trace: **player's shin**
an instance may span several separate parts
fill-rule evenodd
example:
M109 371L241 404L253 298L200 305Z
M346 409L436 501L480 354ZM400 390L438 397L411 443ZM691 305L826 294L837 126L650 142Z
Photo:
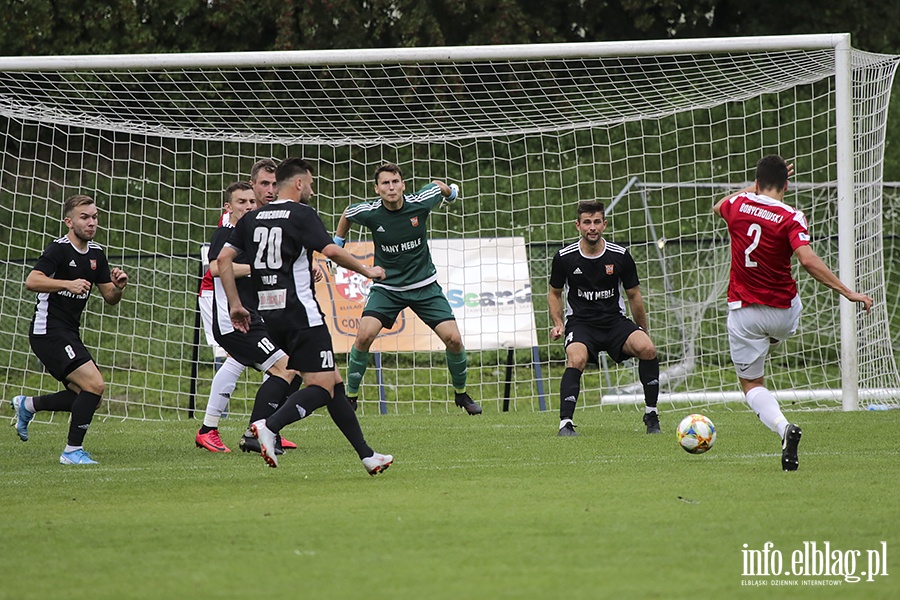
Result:
M347 376L347 395L353 397L357 397L359 393L359 388L368 365L369 352L358 350L352 346L349 354Z
M451 376L451 381L453 388L457 391L465 391L467 382L467 358L465 348L460 353L454 353L447 350L446 353L447 366Z
M560 386L560 420L569 419L573 418L578 397L580 393L580 382L582 371L573 367L567 367L563 374Z
M647 412L656 412L659 394L659 358L654 358L649 360L640 360L638 368L639 372L639 377L642 384L645 398L645 404L647 408Z
M84 438L91 423L95 412L100 403L101 399L100 395L85 391L81 391L76 397L72 407L72 413L70 426L68 436L68 446L73 447L79 447L83 445Z

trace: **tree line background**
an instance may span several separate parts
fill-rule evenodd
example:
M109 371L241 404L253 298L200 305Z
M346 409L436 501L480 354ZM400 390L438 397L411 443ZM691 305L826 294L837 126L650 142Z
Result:
M850 32L854 48L893 55L900 52L900 3L851 0L833 4L811 0L746 2L742 0L252 0L2 0L5 27L0 28L0 56L253 51L571 42ZM900 103L894 102L890 113L884 179L900 181L900 144L891 143L900 128Z

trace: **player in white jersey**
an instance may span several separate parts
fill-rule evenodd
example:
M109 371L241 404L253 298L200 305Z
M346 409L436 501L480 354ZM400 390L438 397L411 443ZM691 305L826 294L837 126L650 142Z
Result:
M727 222L731 243L731 263L728 296L727 328L731 354L746 401L763 423L782 439L782 470L793 471L798 469L798 447L802 433L800 427L787 421L772 393L765 387L764 364L769 349L794 333L798 327L801 307L796 284L791 275L791 256L796 256L800 264L813 278L869 311L874 301L870 296L853 291L840 281L810 247L810 237L805 215L783 202L793 167L778 155L768 155L758 162L754 184L717 201L712 211Z
M71 413L67 444L58 461L63 464L97 464L83 448L83 441L105 388L104 380L94 360L83 344L79 333L81 317L95 283L106 303L115 306L121 299L129 278L123 270L109 267L107 259L100 245L93 241L98 227L98 210L93 199L84 195L73 195L64 204L64 221L69 230L67 235L53 242L46 248L24 283L27 290L38 293L37 302L28 337L33 351L50 373L66 387L60 392L36 397L16 396L12 402L16 415L16 430L22 442L29 439L28 426L35 413L41 411L62 411Z

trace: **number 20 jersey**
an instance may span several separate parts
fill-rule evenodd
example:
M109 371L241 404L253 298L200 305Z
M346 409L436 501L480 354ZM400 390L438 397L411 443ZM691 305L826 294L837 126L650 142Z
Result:
M737 195L724 202L720 208L721 214L727 224L731 240L731 268L727 299L729 308L736 309L748 305L764 305L776 308L790 308L792 299L797 295L797 285L791 274L791 261L794 250L803 245L808 245L810 238L805 217L802 212L796 210L784 203L764 195L747 193Z
M316 211L309 206L288 200L279 200L246 214L236 225L227 244L246 254L251 266L251 276L259 301L257 309L269 328L302 329L324 325L324 316L315 297L315 285L312 273L312 252L324 249L332 240Z

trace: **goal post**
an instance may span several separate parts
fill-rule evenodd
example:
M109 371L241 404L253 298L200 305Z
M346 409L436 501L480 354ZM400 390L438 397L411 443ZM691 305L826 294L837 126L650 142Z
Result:
M130 284L120 305L107 308L95 293L84 314L82 333L107 380L103 410L109 418L188 418L192 393L202 410L213 370L213 351L201 343L198 363L193 354L200 246L209 240L221 211L221 191L260 159L302 155L316 167L314 204L331 231L346 205L373 197L372 172L383 160L400 164L410 192L435 179L459 183L462 201L430 213L430 239L473 245L479 240L523 239L530 285L517 309L532 311L537 343L482 349L470 343L468 391L489 411L501 411L507 392L511 410L531 410L554 409L565 355L561 342L550 341L546 301L550 261L555 251L575 239L575 203L582 199L601 199L609 208L608 239L628 247L637 263L652 338L658 347L663 375L661 402L695 406L741 400L724 329L728 260L727 230L710 212L716 199L748 183L758 158L779 152L796 165L787 200L808 215L814 249L844 282L876 298L868 316L796 270L805 310L799 332L771 355L766 373L777 395L792 405L855 409L864 404L900 404L895 311L886 290L900 269L885 258L884 214L899 211L897 196L883 195L882 169L891 86L900 57L853 50L848 33L628 42L273 52L0 58L0 202L0 318L1 398L59 389L30 352L26 333L35 302L22 283L44 247L63 232L61 202L73 192L93 195L102 213L98 240L114 265L129 271ZM455 410L443 351L382 351L361 387L362 413L429 413ZM637 368L630 362L585 371L581 405L631 408L641 400ZM234 392L229 414L248 416L259 377L250 373ZM464 279L457 288L487 313L496 308L490 292ZM459 302L457 318L471 318L475 308ZM367 232L353 228L351 242L368 242Z

